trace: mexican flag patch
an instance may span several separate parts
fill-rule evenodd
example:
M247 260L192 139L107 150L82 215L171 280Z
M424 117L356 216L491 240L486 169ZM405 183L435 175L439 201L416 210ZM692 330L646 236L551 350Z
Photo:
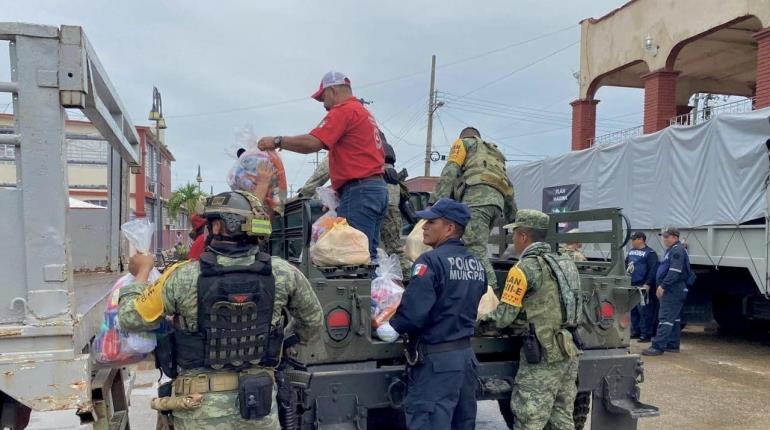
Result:
M415 264L412 269L412 277L422 277L427 273L428 267L424 264Z

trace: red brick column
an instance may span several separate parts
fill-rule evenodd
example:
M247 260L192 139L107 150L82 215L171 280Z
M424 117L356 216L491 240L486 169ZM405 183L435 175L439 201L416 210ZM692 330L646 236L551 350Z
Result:
M757 43L757 59L756 84L754 109L758 109L770 106L770 28L766 28L754 34L753 36Z
M645 92L644 99L644 123L643 130L645 134L655 132L668 127L670 118L674 117L677 113L676 104L676 79L679 72L667 70L660 70L640 76L644 83Z
M593 143L595 137L596 127L596 106L600 100L586 99L579 99L570 103L573 109L572 114L572 142L571 146L573 151L589 148Z

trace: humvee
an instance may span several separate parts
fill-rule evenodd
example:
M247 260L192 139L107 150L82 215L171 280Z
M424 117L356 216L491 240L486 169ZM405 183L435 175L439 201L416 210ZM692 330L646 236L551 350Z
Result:
M279 379L284 379L284 396L279 395L284 429L406 429L402 407L406 386L404 347L402 343L384 343L374 336L371 321L371 266L339 267L316 267L310 262L309 249L312 222L321 215L320 203L306 198L287 202L284 215L274 219L271 253L295 264L310 280L323 308L324 324L321 339L314 343L297 346L299 366L280 373ZM628 238L628 227L624 235L622 213L618 208L556 214L551 217L547 239L555 250L559 243L574 242L601 244L607 251L607 259L578 263L584 297L583 322L577 331L585 346L580 360L578 390L574 414L577 429L582 429L590 412L592 429L635 429L639 418L659 415L658 408L640 402L639 383L643 381L642 363L639 356L629 352L630 332L629 312L639 301L640 295L624 272L622 248ZM512 384L517 370L522 339L515 337L474 337L472 343L479 362L479 400L497 400L506 424L512 429L514 417L509 406ZM608 227L602 231L578 233L559 233L559 223L591 222ZM499 297L508 271L516 261L491 258L496 272ZM510 237L500 228L498 233L490 239L501 256ZM415 203L423 200L415 195Z

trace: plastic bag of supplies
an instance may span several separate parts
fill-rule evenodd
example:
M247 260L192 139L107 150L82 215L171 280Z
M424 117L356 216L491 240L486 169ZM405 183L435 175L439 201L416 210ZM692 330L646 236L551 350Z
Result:
M480 301L478 308L477 316L477 320L488 314L496 309L500 301L497 297L494 290L489 286L488 287L487 292L483 295Z
M310 247L310 256L314 265L322 267L329 267L362 265L370 263L368 239L364 233L348 225L347 221L343 217L340 221L336 222L318 238L317 242Z
M423 226L426 221L424 219L417 222L405 241L405 245L404 249L406 257L413 262L417 260L421 254L432 249L433 248L423 243Z
M135 277L129 273L119 278L112 287L108 296L104 317L101 328L94 341L95 358L99 363L113 365L124 365L140 361L145 358L147 354L153 351L156 345L156 337L154 332L131 332L120 329L118 318L118 312L120 292L121 288L134 283ZM149 254L156 225L145 218L141 218L125 223L121 227L121 231L134 249L138 252L145 254ZM160 273L157 269L153 268L148 278L148 283L152 283L160 279Z
M345 219L337 216L336 209L339 204L339 199L335 191L330 186L316 189L316 192L322 204L328 210L313 223L311 233L311 247L316 243L321 236L335 224Z
M395 313L400 303L404 290L402 282L402 275L400 263L398 256L394 254L389 256L382 249L378 249L378 266L376 270L377 277L372 281L371 288L371 305L372 327L376 329L378 327L389 320Z
M264 202L273 210L278 213L283 214L283 205L287 196L287 187L285 171L281 158L275 150L265 151L259 150L257 146L258 139L254 134L251 128L247 126L239 130L236 134L236 139L246 151L237 159L227 175L227 182L231 189L255 193L258 168L267 167L272 170L272 179L265 195L256 195L260 200Z

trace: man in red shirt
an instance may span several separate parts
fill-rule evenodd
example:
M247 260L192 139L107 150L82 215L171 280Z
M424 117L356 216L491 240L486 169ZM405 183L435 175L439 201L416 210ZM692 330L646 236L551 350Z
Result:
M380 226L387 210L388 194L383 175L384 151L375 119L352 93L349 79L341 72L328 72L322 79L319 89L311 96L316 100L322 102L328 113L318 126L308 134L296 136L262 137L257 144L261 150L280 149L306 154L325 149L329 150L329 165L331 184L340 197L340 204L337 210L338 215L346 218L350 225L366 234L369 240L370 257L375 258L380 234Z

